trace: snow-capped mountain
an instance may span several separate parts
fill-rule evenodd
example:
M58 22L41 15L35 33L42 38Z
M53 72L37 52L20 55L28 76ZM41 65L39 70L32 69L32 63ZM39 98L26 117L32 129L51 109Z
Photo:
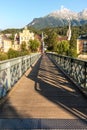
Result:
M78 18L81 19L87 20L87 8L85 9L81 12L78 13Z
M78 19L78 14L66 8L62 7L60 10L56 11L53 12L48 15L48 17L52 16L51 17L61 18L65 19L63 18L68 19L69 18Z
M80 25L87 24L87 9L84 9L83 11L76 13L78 12L75 12L63 7L60 8L62 9L53 12L43 17L39 18L35 18L32 22L28 24L28 26L32 26L39 29L47 27L52 27L63 26L68 25L68 22L70 19L72 26L76 26Z

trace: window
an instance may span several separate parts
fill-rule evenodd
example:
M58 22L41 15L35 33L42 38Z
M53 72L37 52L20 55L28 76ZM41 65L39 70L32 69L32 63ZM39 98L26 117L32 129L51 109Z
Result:
M83 46L83 52L86 52L87 54L87 41L84 41Z

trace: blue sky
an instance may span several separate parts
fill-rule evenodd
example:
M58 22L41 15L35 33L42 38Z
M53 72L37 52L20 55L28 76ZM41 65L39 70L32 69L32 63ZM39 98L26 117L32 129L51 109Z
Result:
M0 0L0 29L15 28L21 28L28 24L29 23L35 18L36 18L42 17L52 12L60 9L62 5L63 7L64 5L64 7L76 12L79 12L86 8L87 8L87 0L42 0L44 1L40 0Z

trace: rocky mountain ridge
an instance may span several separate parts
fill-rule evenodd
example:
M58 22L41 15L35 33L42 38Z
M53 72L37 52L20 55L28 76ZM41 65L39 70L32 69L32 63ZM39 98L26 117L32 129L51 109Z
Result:
M68 22L70 19L72 26L80 26L84 24L87 24L87 8L83 10L82 11L77 13L77 12L72 11L66 8L62 7L61 9L53 12L43 17L32 19L34 20L27 25L27 26L31 26L36 28L39 29L45 28L48 27L55 27L68 25Z

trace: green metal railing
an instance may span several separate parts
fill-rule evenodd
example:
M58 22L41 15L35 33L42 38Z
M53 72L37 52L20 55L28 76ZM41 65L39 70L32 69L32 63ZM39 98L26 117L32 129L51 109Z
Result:
M54 64L55 62L57 66L59 66L60 69L63 70L64 73L78 86L80 90L86 94L87 94L87 61L85 61L69 57L55 54L51 53L47 53L47 54L52 61L53 59Z
M20 78L29 68L35 61L39 59L40 55L39 53L35 54L34 54L21 57L8 60L4 61L0 61L0 98L4 97L7 93L14 85Z

